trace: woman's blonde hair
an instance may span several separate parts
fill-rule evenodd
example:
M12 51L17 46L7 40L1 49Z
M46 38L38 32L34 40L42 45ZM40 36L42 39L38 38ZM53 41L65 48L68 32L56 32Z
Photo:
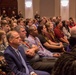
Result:
M5 31L4 30L0 30L0 44L2 41L2 35L6 34L5 33Z

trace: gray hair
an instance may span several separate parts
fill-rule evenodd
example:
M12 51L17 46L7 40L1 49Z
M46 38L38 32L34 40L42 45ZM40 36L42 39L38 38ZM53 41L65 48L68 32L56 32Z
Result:
M15 32L16 30L19 34L21 28L22 28L26 29L24 28L26 27L19 25L15 27L14 30Z

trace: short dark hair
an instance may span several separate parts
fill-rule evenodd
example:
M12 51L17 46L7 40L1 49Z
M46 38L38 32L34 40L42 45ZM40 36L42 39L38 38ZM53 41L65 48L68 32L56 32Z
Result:
M56 21L58 22L55 22L56 26L60 23L60 21Z
M37 28L39 34L42 34L43 25L39 25Z
M28 28L29 34L33 31L35 26L31 26Z
M70 37L69 41L72 48L75 44L76 46L76 37Z

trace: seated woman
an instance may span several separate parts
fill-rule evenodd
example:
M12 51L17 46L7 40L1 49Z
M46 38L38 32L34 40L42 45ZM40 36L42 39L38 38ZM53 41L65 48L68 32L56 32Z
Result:
M50 40L54 42L59 43L59 41L55 36L54 30L54 26L52 22L48 21L45 26L46 26L48 33L50 37L48 37Z
M0 52L4 52L4 51L8 44L6 38L6 34L4 30L0 30Z
M70 39L71 35L70 31L71 33L69 26L70 25L68 25L66 20L64 20L62 21L63 27L62 29L64 34L68 40Z
M63 52L64 50L63 51L63 47L62 43L56 43L51 41L48 37L49 36L47 31L45 25L39 25L38 28L38 33L39 33L38 37L40 40L40 41L44 47L52 52Z
M62 30L63 26L62 22L61 21L57 21L56 23L56 27L54 28L54 32L57 39L62 42L65 48L65 50L69 52L70 50L70 46L69 48L70 45L68 40L64 34Z

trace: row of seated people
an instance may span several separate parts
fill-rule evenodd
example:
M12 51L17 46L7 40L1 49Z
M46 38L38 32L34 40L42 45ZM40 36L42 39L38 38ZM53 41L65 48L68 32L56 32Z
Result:
M72 51L67 53L67 52L62 55L56 62L53 68L52 73L51 75L75 75L76 69L75 70L76 60L76 52L75 54L76 48L75 50L76 46L76 42L75 44L76 40L76 37L71 37L71 38L70 42L74 44L72 44L73 48ZM6 62L5 61L4 56L3 58L3 53L0 52L0 74L3 75L14 75L9 67L8 67ZM75 42L74 43L74 41L75 41ZM69 65L70 65L70 66L69 67ZM64 68L64 66L65 66L65 67ZM67 69L68 68L70 69ZM68 71L68 72L67 73L67 71Z
M5 58L8 63L8 64L14 73L17 74L15 70L14 69L15 66L9 65L13 63L9 63L11 62L10 61L12 62L13 62L11 57L11 60L9 61L7 60L9 60L6 55L6 50L7 51L9 49L5 50L8 44L7 45L6 37L7 39L8 41L8 43L12 43L14 44L11 46L15 47L12 49L16 49L15 48L17 44L16 44L17 42L10 38L14 38L12 37L8 37L11 36L12 33L12 35L16 35L13 33L18 33L21 39L20 46L21 47L24 49L24 53L26 54L28 61L30 61L30 65L36 70L40 70L49 72L50 74L51 72L51 71L57 59L58 56L59 58L62 54L62 52L69 51L70 51L69 46L70 44L66 37L64 37L64 35L62 31L62 22L60 21L56 22L56 26L57 26L55 30L55 27L53 31L53 24L49 22L48 22L44 25L40 25L36 26L30 22L31 20L26 21L28 22L26 23L30 25L26 25L25 27L24 22L22 19L18 21L18 25L17 25L14 27L12 26L12 30L15 30L13 31L12 32L10 27L11 25L7 25L9 24L5 21L6 20L2 21L1 26L1 31L0 29L1 35L1 46L2 44L1 48L4 48L5 52L4 55L5 53ZM16 68L18 68L18 72L17 70L18 74L20 72L19 68L21 68L17 65L16 62L14 62L16 66ZM6 36L6 34L10 33L9 32L9 30L11 34L9 36L7 37ZM9 56L10 58L11 56L10 55L11 54L7 53ZM16 38L14 39L19 39L15 37L17 37L18 36L13 36ZM29 33L28 38L27 37L27 33ZM52 29L50 29L51 27L52 25ZM55 33L54 35L54 31L56 31ZM59 39L56 39L57 37ZM14 57L13 60L15 60ZM22 75L22 74L23 73L19 74ZM50 28L49 26L50 24ZM26 32L25 30L26 28ZM39 31L39 35L38 33ZM55 37L56 34L56 38ZM51 32L53 33L50 33ZM13 41L10 41L11 40Z

